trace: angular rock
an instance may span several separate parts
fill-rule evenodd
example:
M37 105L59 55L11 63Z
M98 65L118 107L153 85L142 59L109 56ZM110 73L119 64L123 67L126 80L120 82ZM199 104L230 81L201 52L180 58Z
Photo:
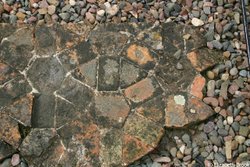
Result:
M97 51L100 56L112 56L117 57L123 48L126 43L127 43L128 37L124 34L119 33L115 33L111 31L107 31L107 29L104 25L104 27L100 27L98 30L94 31L92 31L89 37L90 42L95 50ZM101 40L100 37L100 36L102 36Z
M65 147L68 149L72 150L73 154L71 158L75 159L73 163L80 165L78 166L84 166L84 164L87 164L91 166L100 166L100 161L99 157L100 153L100 133L97 125L92 122L90 118L91 117L85 116L77 120L73 121L70 123L64 126L58 130L58 134L62 137L62 141Z
M200 98L198 99L202 99L203 97L203 92L202 92L204 88L206 80L205 79L205 78L200 75L199 75L195 77L191 86L191 89L190 94L194 96Z
M55 129L49 129L43 128L45 129L32 129L28 136L26 137L20 146L20 148L19 149L23 156L32 156L37 157L41 155L51 144L52 141L56 134L56 133Z
M164 114L165 104L162 96L158 96L150 100L139 106L135 109L136 111L137 112L146 118L151 120L155 122L157 122L161 124L164 122Z
M92 87L96 87L97 70L97 64L96 60L92 60L87 63L81 65L74 71L73 75L74 77L82 82L83 82Z
M21 135L19 131L18 123L7 115L7 114L0 112L0 127L1 125L0 134L0 140L3 140L7 143L14 147L15 149L18 148L21 142Z
M98 124L99 124L105 127L108 126L108 128L111 124L111 126L120 127L123 125L130 111L130 108L125 99L123 96L114 94L106 95L101 95L101 94L95 96L95 112L94 118L97 119ZM91 111L92 114L94 111Z
M5 142L1 140L0 141L0 161L1 161L10 156L14 153L17 151L11 146Z
M11 35L9 36L4 40L2 42L0 45L0 60L4 61L5 62L9 65L16 69L21 71L25 69L33 55L31 51L32 51L34 47L33 43L32 28L27 28L25 27L20 29Z
M9 115L20 123L24 125L25 126L31 126L31 119L32 111L33 99L33 95L31 94L27 94L26 96L22 97L19 99L15 101L10 105L5 108L4 108L3 112L4 112L8 115Z
M55 99L54 95L46 95L42 94L35 97L34 100L32 115L31 124L33 128L53 128L54 126L55 108Z
M55 124L56 122L56 127L59 128L64 125L71 122L71 121L81 117L80 116L82 115L81 111L80 111L72 104L58 97L56 99L55 116L56 119Z
M196 75L196 72L187 58L183 56L180 57L179 60L171 55L164 58L165 59L160 59L159 65L156 67L155 72L156 77L158 81L167 93L168 94L173 94L177 93L181 91L187 91L187 89L192 83ZM181 63L183 69L181 70L176 68L176 63Z
M52 30L51 27L42 26L35 28L35 45L36 53L39 55L53 55L55 53L56 49L56 39L55 34Z
M98 90L101 91L113 91L118 90L119 84L119 59L115 58L111 58L101 57L99 61L98 81Z
M23 96L28 93L32 91L32 90L28 83L23 76L19 76L17 77L0 88L0 109L8 104L9 104L15 100L17 98Z
M122 60L121 65L120 84L121 88L125 88L129 86L134 83L139 81L147 76L147 73L134 65L130 63L125 60Z
M121 166L122 162L122 146L123 142L121 137L122 135L122 131L120 130L114 129L110 129L102 135L101 139L101 143L100 156L102 160L102 165L105 166Z
M186 100L187 100L185 96L183 95L177 95L173 96L169 96L167 100L167 106L165 112L165 123L167 127L182 127L187 124L188 124L188 120L185 114Z
M0 85L1 85L9 81L19 75L19 73L11 67L8 65L4 63L0 63L0 77L1 75L0 80Z
M135 103L139 103L144 101L148 99L153 97L154 96L159 92L161 91L161 89L154 78L146 78L129 87L125 89L124 93L126 97Z
M93 99L93 94L92 90L88 87L84 85L70 76L68 76L63 82L60 89L57 92L58 95L64 98L75 105L78 108L86 111L91 103Z
M153 150L153 147L142 142L142 141L135 137L131 135L125 134L123 137L123 141L122 158L122 165L125 166L126 166L131 163L138 159L147 153Z
M60 88L60 86L65 76L66 72L56 58L52 57L48 57L50 58L40 58L36 59L34 63L32 65L27 72L27 76L33 84L35 88L36 89L40 92L46 94L53 94L54 91Z
M125 124L123 128L124 129L124 133L135 137L141 140L143 143L152 147L155 147L158 143L163 134L163 128L160 127L159 124L156 123L143 117L136 113L131 115L127 118L127 119Z
M208 68L213 66L220 62L221 56L220 52L212 50L210 50L206 48L201 48L197 50L195 50L187 54L187 57L193 66L197 71L201 72L207 69Z
M65 69L65 70L69 71L75 68L84 63L86 63L90 61L96 57L96 55L93 51L90 44L87 42L81 42L71 49L70 50L66 50L60 53L58 56L59 59Z

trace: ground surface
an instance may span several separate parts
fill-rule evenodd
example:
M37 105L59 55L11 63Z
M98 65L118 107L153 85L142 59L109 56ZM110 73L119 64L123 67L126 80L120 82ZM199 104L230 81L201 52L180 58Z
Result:
M205 48L206 43L198 31L188 26L183 26L172 23L168 23L161 26L153 27L149 25L126 24L116 25L111 24L98 27L91 31L88 27L77 26L72 27L55 25L50 26L24 27L18 28L10 35L2 36L1 51L1 70L2 74L1 83L1 136L4 141L20 151L20 154L26 158L30 166L39 164L62 165L69 163L70 166L101 166L113 166L128 165L154 149L159 142L163 135L163 127L181 127L204 120L215 113L209 106L202 101L204 88L207 80L200 74L219 62L222 53ZM30 132L23 135L20 130L28 128ZM2 31L8 31L9 27L2 24ZM68 163L68 158L74 159ZM189 37L184 39L185 35Z

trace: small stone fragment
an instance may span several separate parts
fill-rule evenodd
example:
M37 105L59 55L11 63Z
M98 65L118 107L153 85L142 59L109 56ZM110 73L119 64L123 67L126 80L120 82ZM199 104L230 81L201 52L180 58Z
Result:
M198 27L204 25L204 22L201 20L197 18L193 18L191 22L195 27Z

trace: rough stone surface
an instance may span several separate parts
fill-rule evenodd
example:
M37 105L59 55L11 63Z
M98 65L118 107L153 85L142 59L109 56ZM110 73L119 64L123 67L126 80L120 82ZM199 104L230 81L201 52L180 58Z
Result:
M203 121L214 114L212 108L202 100L207 84L204 75L207 69L219 63L220 52L208 50L204 39L196 29L186 26L167 23L159 26L128 24L110 24L97 26L90 32L91 27L70 24L66 25L43 25L13 29L10 33L6 31L9 26L3 26L4 33L0 32L0 37L2 41L0 45L0 124L0 160L12 153L12 148L17 149L31 167L40 166L126 166L145 155L157 147L164 133L164 127L173 128L180 128ZM190 161L192 149L183 145L180 150L170 152L184 158L186 162ZM77 6L75 1L70 1L68 8L64 7L62 16L70 9ZM36 4L46 6L59 4L51 0ZM240 134L246 136L249 132L240 127ZM208 127L205 133L212 133L213 127ZM88 12L94 15L95 9L91 7ZM104 11L109 14L116 15L115 11ZM110 4L106 3L107 8L112 8ZM185 140L187 146L191 144ZM154 12L154 17L158 16ZM54 13L50 10L50 14Z

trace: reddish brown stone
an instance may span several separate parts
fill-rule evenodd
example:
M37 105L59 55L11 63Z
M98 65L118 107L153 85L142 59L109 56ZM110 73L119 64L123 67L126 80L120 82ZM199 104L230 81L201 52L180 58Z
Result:
M8 106L4 109L4 112L8 115L9 115L25 126L31 126L31 117L32 113L33 95L31 94L27 94L27 95L23 97L18 100L17 100L12 104Z
M207 104L212 105L212 106L217 107L219 103L217 99L213 97L206 97L202 100Z
M220 62L221 58L221 56L220 52L214 50L210 50L206 48L201 48L187 54L187 57L195 69L200 72L210 67L211 67Z
M21 136L19 130L18 123L14 120L11 118L6 114L2 112L0 112L0 139L3 140L14 147L14 148L18 148L19 145L21 141Z
M199 98L195 97L189 97L188 102L187 110L188 108L188 110L186 115L190 123L193 122L197 122L205 120L209 117L216 113L214 111L214 110L203 102Z
M190 94L197 97L201 99L203 98L203 94L202 91L205 85L206 80L205 79L205 78L200 75L199 75L195 77L191 86L191 89Z
M129 135L125 134L123 137L123 141L122 158L122 165L125 166L126 166L131 163L140 158L147 153L153 150L153 147L152 147L148 145L143 143L143 142L136 138L131 135Z
M134 44L132 44L127 50L127 57L131 60L142 66L154 61L153 57L150 53L148 49L149 48L144 47Z
M167 105L165 115L165 123L167 127L182 127L188 123L188 120L185 114L186 99L187 98L182 95L178 95L174 96L169 96L167 100Z
M155 91L156 91L156 84L155 86L151 78L147 78L145 79L144 79L131 86L126 89L125 90L125 96L131 100L136 103L141 102L153 96Z

